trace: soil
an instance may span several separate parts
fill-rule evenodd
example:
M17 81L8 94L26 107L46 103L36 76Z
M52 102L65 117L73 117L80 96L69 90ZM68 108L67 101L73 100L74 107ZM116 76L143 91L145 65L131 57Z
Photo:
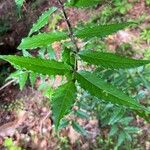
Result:
M0 3L0 17L1 15L0 22L0 29L3 30L1 31L6 30L5 32L0 32L0 54L11 54L16 52L17 51L17 47L21 41L21 39L27 35L32 25L37 19L38 17L41 13L42 12L52 6L58 5L55 0L26 0L26 3L24 4L20 17L18 14L17 8L14 2L14 0L1 0Z

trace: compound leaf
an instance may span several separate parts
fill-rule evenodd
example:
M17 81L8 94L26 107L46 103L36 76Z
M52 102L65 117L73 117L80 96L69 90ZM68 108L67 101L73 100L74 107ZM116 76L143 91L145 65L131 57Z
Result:
M52 96L52 109L55 120L55 126L57 130L60 122L60 121L64 116L65 115L70 111L71 107L74 103L74 101L76 97L76 89L75 84L71 81L57 88Z
M104 67L105 68L111 68L116 69L123 68L121 69L128 68L132 68L137 67L150 63L150 61L148 60L138 60L129 58L116 55L111 53L107 53L103 52L86 50L87 51L81 51L79 54L79 55L81 58L83 60L89 63L90 64L92 64Z
M34 72L37 73L45 75L64 75L69 72L70 72L71 68L70 66L61 62L58 62L54 60L47 60L38 58L18 56L6 55L8 56L4 55L0 55L0 58L9 62L13 65L16 67L14 68L29 70Z

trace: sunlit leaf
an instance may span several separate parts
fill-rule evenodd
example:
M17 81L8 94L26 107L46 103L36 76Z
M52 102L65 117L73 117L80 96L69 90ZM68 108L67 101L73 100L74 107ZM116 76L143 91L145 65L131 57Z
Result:
M48 24L49 18L49 16L57 10L57 8L55 7L51 7L51 8L43 13L36 22L36 23L33 24L33 26L30 31L29 35L30 35L35 32L39 30L47 24Z
M115 87L110 84L109 84L101 79L102 78L97 77L97 75L96 74L85 71L81 71L76 74L76 76L77 80L82 88L86 90L92 95L109 102L120 105L132 108L132 109L144 111L148 111L144 106L140 105L137 101L130 97L125 94L119 90Z
M25 57L21 56L3 55L5 56L0 56L0 58L5 60L9 62L13 65L18 69L21 69L33 71L33 72L45 75L64 75L68 72L70 72L71 68L71 67L66 64L62 63L63 62L58 62L54 60L49 60L37 58Z
M57 130L60 122L60 121L64 116L65 115L70 111L72 105L74 104L76 96L76 89L75 84L71 81L57 88L52 96L52 110L55 120L55 126Z
M37 35L35 35L31 37L24 38L18 48L19 49L32 49L41 47L45 47L51 44L56 41L60 41L67 38L68 37L66 33L62 32L52 32L48 33L41 33Z
M132 68L137 67L148 64L149 62L150 64L150 60L138 60L124 57L120 56L110 53L101 52L97 51L81 51L79 54L79 55L81 58L83 60L89 63L90 64L92 64L104 67L105 68L119 69L120 68Z

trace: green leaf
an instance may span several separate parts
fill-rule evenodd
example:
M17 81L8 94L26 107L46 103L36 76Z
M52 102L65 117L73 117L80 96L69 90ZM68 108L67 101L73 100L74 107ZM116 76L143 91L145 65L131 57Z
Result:
M70 72L71 68L71 67L66 64L62 63L63 62L58 62L54 60L48 60L37 58L33 58L20 56L6 55L8 56L4 55L0 55L0 58L9 62L17 68L19 69L23 69L33 71L33 72L45 75L64 75L69 72Z
M113 125L111 128L110 133L109 131L109 136L113 136L117 133L118 129L117 125Z
M53 48L51 47L53 46L48 46L47 49L47 51L49 59L56 59L55 53Z
M40 47L45 47L51 44L56 41L60 41L67 38L68 37L66 33L62 32L52 32L48 33L41 33L37 35L35 35L31 37L24 38L18 48L19 49L32 49Z
M140 131L140 128L132 126L127 126L129 127L125 127L124 130L129 133L136 133Z
M89 119L90 117L86 112L79 110L77 110L77 112L76 110L74 114L79 117L83 119Z
M48 24L49 18L49 16L57 10L57 8L55 7L51 7L51 8L43 13L39 18L35 24L33 24L33 26L30 31L29 36L33 33L39 30L47 24Z
M67 127L69 124L69 120L63 119L61 119L59 126L59 130L60 130Z
M28 78L28 72L23 72L23 73L19 75L19 82L20 90L23 90L24 87Z
M120 133L118 139L118 141L116 147L119 147L124 141L125 143L126 135L124 131L123 131L121 132Z
M84 136L87 136L88 135L85 129L76 122L74 121L72 121L72 125L73 129L79 133Z
M128 125L133 119L133 117L126 117L121 119L118 121L118 122L124 125Z
M75 35L80 38L88 38L97 37L101 37L101 38L106 36L109 35L110 35L120 30L124 29L124 28L129 26L130 25L134 23L130 23L128 22L126 23L111 24L109 25L101 25L89 26L89 25L81 29L75 31Z
M98 77L97 76L96 74L85 71L81 71L77 73L76 72L76 76L77 80L82 88L86 90L91 94L99 98L112 103L129 107L135 110L146 111L148 111L145 107L141 105L136 101L133 98L129 97L125 94L119 90L115 87L110 84L109 84Z
M150 61L148 60L138 60L124 57L116 55L111 53L108 53L96 51L85 50L87 51L81 51L79 54L79 55L81 58L83 60L89 63L90 64L92 64L104 67L105 68L111 68L115 69L124 68L122 69L127 68L132 68L137 67L148 64L149 62L150 64Z
M131 142L132 140L132 139L131 135L127 132L125 132L126 137L126 141L127 140Z
M71 107L74 103L76 96L76 89L75 84L71 81L67 83L58 87L52 96L52 109L55 120L55 126L57 130L60 122L60 121L64 116L65 115L70 111Z
M10 80L11 79L18 79L20 75L20 73L21 75L23 71L19 70L18 70L14 72L9 75L6 79L6 81Z
M15 2L18 8L20 9L22 7L25 0L15 0Z
M62 61L73 67L74 67L75 63L75 56L71 49L65 47L62 53Z
M66 6L70 6L81 7L90 7L98 4L98 2L99 4L101 0L70 0L70 2L66 3Z
M123 116L124 114L124 109L120 108L119 109L115 109L115 111L114 111L112 116L109 121L108 125L112 125L119 121Z
M31 84L31 85L33 88L36 81L36 77L37 77L36 73L32 72L31 72L29 77Z

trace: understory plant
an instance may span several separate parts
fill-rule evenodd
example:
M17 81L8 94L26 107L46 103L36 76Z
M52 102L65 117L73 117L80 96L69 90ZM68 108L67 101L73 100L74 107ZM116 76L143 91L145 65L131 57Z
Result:
M102 39L118 31L128 27L135 23L131 22L126 22L103 25L97 24L91 24L93 25L86 24L82 27L78 27L74 28L71 23L66 12L67 7L85 8L99 4L100 0L69 0L64 3L60 0L57 0L60 6L59 9L55 7L52 7L41 15L37 21L32 27L29 33L28 37L24 38L18 48L18 49L23 51L23 56L9 55L1 55L0 58L11 63L18 71L15 75L20 78L21 84L21 90L24 86L26 81L29 76L32 85L34 85L36 77L39 76L43 79L43 83L49 76L52 80L58 75L62 77L62 82L60 86L56 87L54 91L50 89L47 91L51 93L49 97L52 107L52 111L56 130L62 128L59 126L66 126L63 124L68 124L68 122L78 131L84 134L84 131L74 120L64 121L63 117L73 111L72 110L73 106L80 102L81 93L81 88L93 97L91 103L94 103L94 97L102 102L110 103L118 107L123 108L129 109L133 111L138 115L148 120L148 116L150 112L145 106L141 105L138 101L116 87L99 76L95 71L98 68L103 68L111 70L115 70L124 69L134 68L148 64L150 60L138 60L100 51L98 49L94 50L94 45L89 49L84 48L87 42L96 37ZM41 28L50 23L49 16L57 11L61 11L63 15L68 28L68 30L65 29L62 31L57 30L48 32L42 32ZM61 43L62 55L58 61L54 56L54 52L52 46L55 42ZM38 55L33 55L29 52L38 49ZM83 42L82 47L77 46L79 40ZM85 114L80 111L76 112L81 115L80 116Z

